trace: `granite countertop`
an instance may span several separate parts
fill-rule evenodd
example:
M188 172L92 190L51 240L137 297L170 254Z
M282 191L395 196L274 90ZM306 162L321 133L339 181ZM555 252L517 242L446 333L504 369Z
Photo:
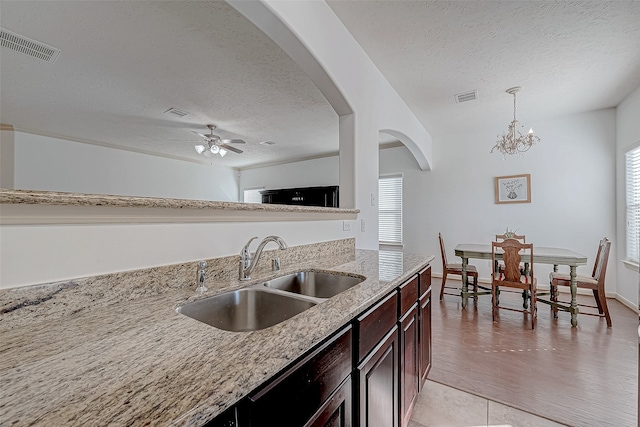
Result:
M232 405L359 314L380 298L432 261L432 256L392 252L356 250L350 262L342 263L331 257L298 263L295 269L316 268L367 276L364 282L288 320L264 330L237 333L220 330L177 313L174 309L187 301L198 299L194 286L170 288L118 298L109 296L108 290L92 289L90 295L79 286L68 285L29 291L41 295L37 301L19 301L20 290L0 294L0 334L0 418L5 425L166 425L201 426ZM246 284L229 277L215 279L220 281L205 296L263 281L274 273L262 273ZM71 292L90 302L75 308ZM282 275L294 270L283 265Z
M359 213L359 209L350 209L291 205L279 205L255 203L245 203L199 200L126 196L76 193L28 190L0 189L0 204L33 205L78 206L92 206L130 208L160 208L183 209L206 209L244 211L271 212L307 212L330 213Z

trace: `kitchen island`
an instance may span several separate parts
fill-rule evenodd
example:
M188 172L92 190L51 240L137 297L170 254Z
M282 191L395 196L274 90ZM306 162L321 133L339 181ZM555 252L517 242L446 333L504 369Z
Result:
M162 269L152 269L26 288L0 291L0 419L8 425L167 425L202 426L232 406L365 311L380 299L429 265L434 257L422 255L363 250L299 257L295 263L284 264L281 272L258 271L249 283L237 280L237 263L226 267L225 274L215 271L215 261L207 279L208 291L202 296L195 293L195 270L190 263L173 268L171 272L181 272L179 281ZM302 269L326 270L366 276L366 280L350 289L272 327L252 332L227 332L178 314L175 309L184 303L256 283ZM167 280L176 282L167 286Z

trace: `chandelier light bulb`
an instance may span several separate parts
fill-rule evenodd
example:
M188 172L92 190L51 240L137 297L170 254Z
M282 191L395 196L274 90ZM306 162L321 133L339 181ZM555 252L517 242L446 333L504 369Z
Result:
M211 153L216 154L218 154L220 150L220 148L216 145L212 145L210 149Z
M205 150L207 148L203 145L197 145L196 144L195 149L198 154L202 154Z

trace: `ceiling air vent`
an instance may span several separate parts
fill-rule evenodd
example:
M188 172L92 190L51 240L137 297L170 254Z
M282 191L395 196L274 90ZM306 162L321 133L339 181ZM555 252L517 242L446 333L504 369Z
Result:
M477 89L469 92L461 93L454 95L454 96L456 103L461 103L471 101L478 99L477 93Z
M26 55L48 62L55 62L60 52L60 50L9 31L4 29L0 28L0 45Z
M175 108L171 108L166 111L163 113L168 114L166 113L175 115L179 117L183 117L187 115L188 115L188 113L184 111Z

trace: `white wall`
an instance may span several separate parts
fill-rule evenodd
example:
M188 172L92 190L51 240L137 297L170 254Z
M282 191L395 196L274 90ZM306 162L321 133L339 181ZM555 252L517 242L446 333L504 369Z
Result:
M286 188L339 185L339 160L338 156L327 157L291 163L247 169L240 170L240 191L247 189L262 187L268 190Z
M15 131L14 189L22 189L151 197L227 201L238 202L238 172L234 169L194 163L139 153Z
M607 109L535 123L536 132L543 140L521 157L504 158L498 154L490 154L496 135L507 123L499 122L473 133L450 135L436 139L433 149L435 168L431 171L422 171L413 155L404 147L380 150L380 175L402 173L404 193L404 251L432 254L438 258L433 271L442 273L437 235L442 232L446 243L449 262L457 262L453 249L457 243L489 242L507 227L526 234L527 240L535 244L567 248L588 256L589 263L577 271L590 275L598 242L604 236L616 241L615 200L615 109ZM494 176L531 173L533 202L526 204L503 205L494 203ZM288 182L303 182L310 169L308 164L287 164L286 173ZM616 250L613 246L607 276L607 292L616 293ZM252 184L268 177L274 171L267 168L252 170ZM483 278L490 277L489 262L474 260ZM544 284L551 267L536 265L536 274ZM322 159L323 164L334 164L338 158ZM244 184L244 171L240 179Z
M618 272L618 294L634 305L638 305L638 291L639 278L637 270L631 269L620 261L625 258L626 250L626 205L625 182L625 164L624 153L630 148L640 143L640 86L617 106L616 123L616 149L617 171L617 240L616 245L619 255L616 261Z
M429 167L431 152L431 137L344 26L325 2L286 2L270 0L252 1L228 0L231 5L265 32L297 62L315 83L339 115L340 153L340 207L360 209L360 217L369 225L365 230L358 227L356 246L363 249L377 249L378 212L375 203L371 203L372 196L377 197L378 131L383 130L394 134L411 147L425 169Z
M598 242L604 235L615 241L615 109L607 109L535 123L536 132L542 140L524 155L503 159L500 154L489 154L500 126L434 139L434 156L436 167L430 172L421 172L403 147L382 151L380 173L404 173L404 251L433 254L440 260L437 232L442 232L447 248L448 262L460 262L454 255L454 246L459 243L489 242L508 227L526 235L527 241L538 245L567 248L589 256L588 266L577 269L580 273L590 275ZM531 203L507 205L494 203L494 176L531 174ZM607 292L616 292L616 252L612 250L607 278ZM482 278L490 277L489 262L474 260ZM544 284L551 267L536 265L536 274ZM441 273L442 267L436 263L433 271Z
M2 226L0 244L0 289L52 282L56 281L179 263L239 254L242 247L252 236L259 236L259 240L269 235L279 235L291 246L341 239L355 236L342 230L342 221L294 221L288 222L234 223L89 225L25 226ZM257 242L251 246L255 250Z

